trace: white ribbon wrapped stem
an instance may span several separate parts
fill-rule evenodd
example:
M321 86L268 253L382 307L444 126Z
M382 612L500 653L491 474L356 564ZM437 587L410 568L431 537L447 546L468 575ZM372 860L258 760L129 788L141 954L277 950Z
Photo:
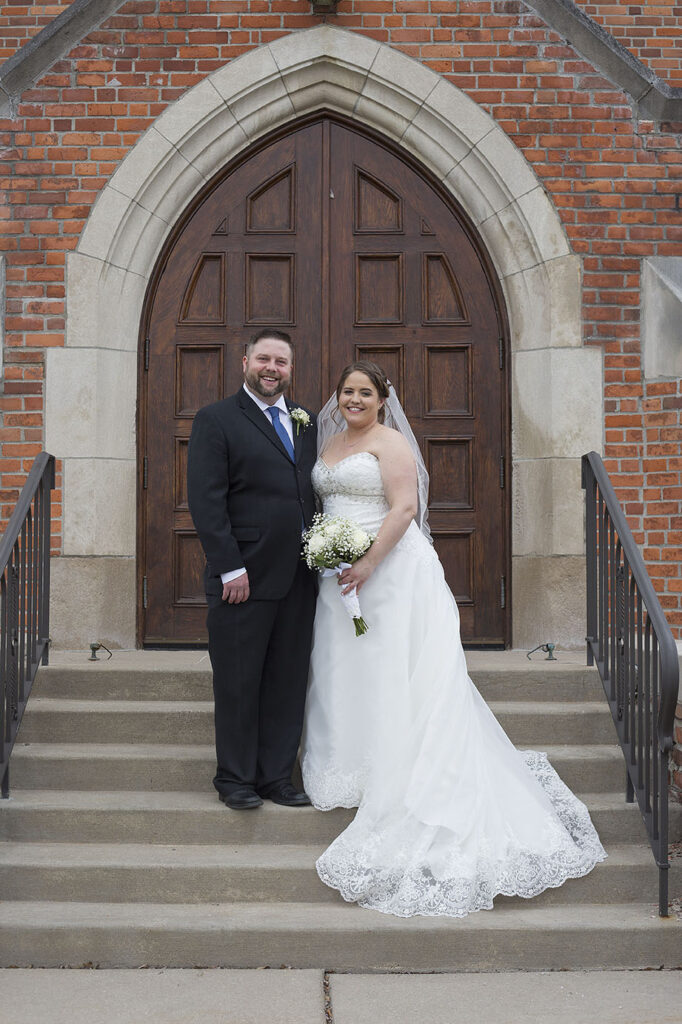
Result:
M339 593L345 609L348 615L354 622L356 626L356 635L361 635L365 632L367 627L362 618L362 614L355 586L349 593L345 594L339 588ZM351 567L351 563L340 563L338 567L332 568L325 568L320 570L322 576L327 577L341 574L346 569Z

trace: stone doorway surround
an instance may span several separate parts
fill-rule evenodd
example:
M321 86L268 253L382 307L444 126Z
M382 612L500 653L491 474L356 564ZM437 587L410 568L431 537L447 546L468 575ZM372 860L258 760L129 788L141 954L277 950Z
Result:
M139 327L145 291L159 252L183 209L216 172L262 135L309 112L326 107L375 128L413 154L466 211L482 237L502 284L511 336L513 645L526 648L547 640L575 648L584 642L584 562L580 455L602 448L603 418L602 350L582 347L580 263L571 250L559 216L529 164L496 122L463 92L423 65L374 40L326 25L286 36L230 62L187 92L158 118L125 158L99 196L67 266L67 330L65 347L48 350L46 373L46 448L63 461L63 556L53 559L51 629L56 647L83 648L96 639L112 647L134 648L136 631L136 417Z

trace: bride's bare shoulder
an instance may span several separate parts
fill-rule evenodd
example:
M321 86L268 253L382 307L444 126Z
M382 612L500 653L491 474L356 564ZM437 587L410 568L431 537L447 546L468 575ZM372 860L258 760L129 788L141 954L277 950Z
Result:
M408 458L413 460L412 452L409 444L405 437L396 429L380 424L375 439L375 453L379 459L386 457L393 459L401 459Z

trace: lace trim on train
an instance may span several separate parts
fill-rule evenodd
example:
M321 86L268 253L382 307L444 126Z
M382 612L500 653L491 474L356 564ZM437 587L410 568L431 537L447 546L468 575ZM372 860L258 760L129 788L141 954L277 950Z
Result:
M527 765L550 799L563 826L557 825L548 832L546 854L517 848L502 863L489 851L480 854L474 875L464 875L455 851L446 870L439 869L438 879L425 864L411 863L412 843L401 850L390 849L390 866L383 868L376 865L385 836L378 830L368 832L360 844L342 833L317 861L318 875L324 883L339 890L344 900L403 918L416 915L463 917L473 912L492 908L494 898L499 895L531 898L548 888L558 887L568 879L584 876L606 855L585 807L562 782L543 753L529 751L522 754ZM348 831L353 834L353 824Z
M313 769L310 756L305 755L302 761L301 768L304 788L316 810L327 811L338 807L349 808L358 807L364 792L368 771L366 766L351 773L338 768L332 768L326 765L323 771Z

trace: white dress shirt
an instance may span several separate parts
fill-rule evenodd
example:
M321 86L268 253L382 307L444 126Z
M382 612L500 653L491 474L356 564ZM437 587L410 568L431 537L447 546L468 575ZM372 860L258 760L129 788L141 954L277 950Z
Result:
M280 422L284 427L291 441L293 447L294 442L292 421L285 400L284 395L280 394L277 401L271 405L268 404L255 394L244 384L243 389L252 401L260 408L270 424L274 423L268 412L269 409L275 407L280 410ZM233 580L240 576L246 571L245 566L241 568L221 574L221 579L224 584Z

